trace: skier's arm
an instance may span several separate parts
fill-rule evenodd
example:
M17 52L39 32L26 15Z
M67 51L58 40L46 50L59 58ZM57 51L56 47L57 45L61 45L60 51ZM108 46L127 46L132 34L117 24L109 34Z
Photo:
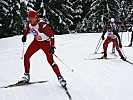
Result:
M40 22L42 29L43 33L49 37L50 38L51 46L52 47L53 46L54 48L55 41L54 37L54 33L49 26L49 25L44 22L42 22L41 24Z
M50 39L51 44L50 42L51 47L49 51L49 54L54 54L55 50L54 51L55 48L54 43L55 45L54 33L51 29L48 24L44 23L42 25L42 29L43 33L47 35Z
M30 31L29 22L27 22L26 27L26 29L24 31L24 35L27 36L27 35Z
M27 37L26 39L26 37L29 32L30 32L29 23L30 22L27 22L26 27L25 31L24 29L24 34L22 38L22 42L26 42Z

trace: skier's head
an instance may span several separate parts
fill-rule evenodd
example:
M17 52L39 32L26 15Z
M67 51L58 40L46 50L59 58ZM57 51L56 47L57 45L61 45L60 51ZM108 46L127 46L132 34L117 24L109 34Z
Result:
M37 22L38 18L38 13L37 12L32 10L33 11L29 11L28 14L29 23L31 24L35 24Z
M31 9L28 13L28 17L38 18L38 13L36 11L32 10Z
M111 18L111 22L113 23L114 22L114 18Z

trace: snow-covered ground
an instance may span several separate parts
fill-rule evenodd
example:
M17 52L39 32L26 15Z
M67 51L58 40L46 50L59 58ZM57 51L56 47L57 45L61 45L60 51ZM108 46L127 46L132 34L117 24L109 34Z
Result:
M95 48L101 35L102 34L94 33L92 34L73 34L56 36L56 55L62 59L71 69L74 69L74 72L72 72L65 66L55 57L54 58L60 69L62 74L67 81L69 91L73 99L74 100L133 100L133 65L127 64L129 63L122 61L119 56L115 59L107 60L85 60L86 57L88 59L102 56L102 54L93 55ZM36 84L27 86L12 88L4 89L0 89L0 100L69 100L63 89L61 88L56 76L47 62L45 54L41 50L32 56L31 61L31 81L44 80L48 80L48 82L44 84ZM17 82L23 75L24 69L23 64L23 60L19 59L21 58L22 49L21 36L14 36L16 37L5 38L0 40L0 86L11 84ZM126 55L128 60L133 61L133 53L132 55L133 48L123 47L123 51L124 51ZM122 40L123 45L129 45L128 38L128 33L123 33L123 42ZM33 35L28 35L28 39L25 46L25 50L33 39ZM108 52L111 52L112 43L108 47ZM102 52L102 46L101 46L98 52ZM115 57L109 53L108 57Z

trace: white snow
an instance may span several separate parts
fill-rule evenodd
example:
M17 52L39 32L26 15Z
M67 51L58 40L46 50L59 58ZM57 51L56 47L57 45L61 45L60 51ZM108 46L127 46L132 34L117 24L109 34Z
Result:
M58 65L60 69L62 74L66 80L68 84L68 88L73 100L133 100L133 66L123 61L117 56L116 59L108 60L84 60L84 58L90 58L101 57L103 54L89 55L94 53L95 48L101 35L100 33L94 33L90 34L77 34L61 35L55 36L56 42L56 55L60 58L72 69L74 69L73 73L56 58L54 57L55 61ZM40 49L37 53L32 56L31 61L31 81L44 80L48 80L48 82L44 84L36 84L32 85L13 88L4 89L0 89L0 100L69 100L63 89L61 88L56 76L47 62L44 54ZM0 86L11 84L17 82L23 75L24 70L23 67L23 61L19 58L21 58L22 49L21 36L16 36L14 37L0 39ZM133 48L131 47L129 48L123 47L123 50L127 56L128 60L133 61L133 53L132 55ZM123 33L123 42L122 40L123 45L129 45L128 38L128 33ZM28 46L31 42L33 40L33 36L29 34L26 42L25 49L26 50ZM108 47L108 52L111 52L112 43ZM98 52L102 52L102 46L101 46ZM109 55L107 57L113 57L115 56Z

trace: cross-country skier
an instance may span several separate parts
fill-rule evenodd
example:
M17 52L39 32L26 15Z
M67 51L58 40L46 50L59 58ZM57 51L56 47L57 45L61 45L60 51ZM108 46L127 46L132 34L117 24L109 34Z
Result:
M129 46L132 46L133 38L133 23L131 24L132 28L131 26L132 32L131 38Z
M116 53L115 52L115 44L113 42L112 49L112 54ZM103 29L103 33L106 33L107 29L108 26L106 24ZM114 22L114 18L111 18L110 23L111 24L115 23ZM103 37L102 35L102 40L104 40ZM103 51L102 53L104 53Z
M121 45L120 37L118 33L116 24L114 23L114 19L112 18L111 17L111 21L110 25L109 25L103 30L102 39L103 40L104 40L104 36L106 32L108 34L107 38L104 42L103 46L104 54L101 58L107 59L105 58L107 58L107 48L109 43L112 42L113 42L114 46L115 48L116 46L116 49L118 52L122 60L126 60L127 59L123 56L121 51L120 48L122 48L122 43Z
M47 59L48 62L57 76L58 78L58 80L62 86L66 86L66 82L63 77L62 77L57 64L54 62L53 57L55 47L54 44L54 33L51 29L47 23L42 20L39 20L38 17L38 13L35 11L29 11L28 14L28 21L26 27L26 31L25 29L24 34L22 38L22 42L26 42L26 37L29 32L30 32L34 35L34 39L30 45L29 46L24 56L24 63L25 71L24 75L20 81L18 82L21 83L26 83L30 81L30 59L32 55L40 49L42 49L46 55Z

